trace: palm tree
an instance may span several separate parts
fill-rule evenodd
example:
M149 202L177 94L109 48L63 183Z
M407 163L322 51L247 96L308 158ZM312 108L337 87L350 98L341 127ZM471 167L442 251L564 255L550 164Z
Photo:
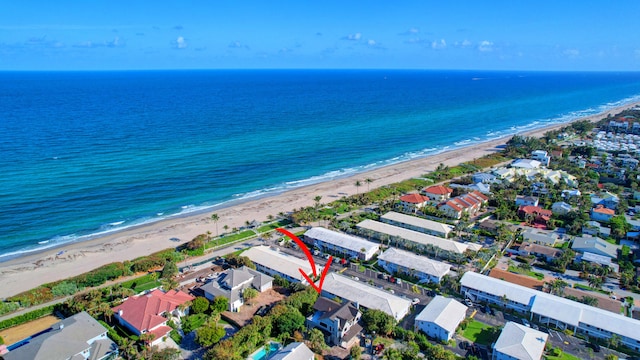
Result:
M597 276L591 275L588 280L588 283L590 287L598 289L602 286L603 283L602 278L601 278Z
M367 178L364 180L367 185L367 192L371 191L370 190L370 182L371 184L374 180L370 178Z
M211 219L212 219L216 226L216 237L219 236L218 229L219 214L215 213L211 215Z
M138 352L136 347L135 342L131 341L128 337L122 337L121 344L119 348L120 352L120 354L126 359L135 359L137 356Z
M315 207L315 209L317 212L320 206L320 202L322 198L322 196L318 195L314 197Z
M357 195L359 195L359 187L362 186L362 182L361 184L360 180L357 180L354 185L356 186L357 191Z
M229 227L228 225L224 225L223 228L225 232L228 231Z

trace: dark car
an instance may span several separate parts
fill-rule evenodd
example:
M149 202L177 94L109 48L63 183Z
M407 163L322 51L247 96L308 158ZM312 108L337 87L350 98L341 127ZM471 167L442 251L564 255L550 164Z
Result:
M601 349L599 344L591 342L591 343L588 344L589 347L593 349L594 352L600 352Z

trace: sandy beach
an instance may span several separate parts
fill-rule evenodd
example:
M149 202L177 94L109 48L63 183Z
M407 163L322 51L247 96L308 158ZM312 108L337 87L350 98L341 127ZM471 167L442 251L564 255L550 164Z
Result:
M208 231L216 234L216 226L210 218L212 212L167 220L112 234L99 238L37 253L0 263L0 298L5 298L33 288L41 284L66 278L86 272L108 263L129 260L164 249L174 247ZM369 178L373 180L369 185L371 189L422 175L433 170L441 163L451 166L474 159L499 150L499 145L504 145L511 135L500 139L446 152L432 156L392 165L349 177L316 184L300 188L276 195L235 205L214 211L219 215L218 227L221 231L226 224L230 229L243 227L246 221L265 221L269 216L314 204L313 197L321 195L323 204L356 193L355 181ZM582 119L597 121L609 115L614 115L625 109L640 105L638 102ZM549 130L566 126L568 124L560 124L539 129L520 134L528 136L540 136ZM179 238L180 242L171 241L170 238ZM56 255L62 251L62 255Z

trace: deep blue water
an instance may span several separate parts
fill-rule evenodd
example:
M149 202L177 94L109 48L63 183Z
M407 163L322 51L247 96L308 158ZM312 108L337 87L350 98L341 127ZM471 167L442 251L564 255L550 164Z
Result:
M51 72L0 72L0 256L74 240L85 236L201 209L234 200L245 199L348 174L558 122L565 122L640 98L640 73L560 73L526 72L340 70L274 70L209 71Z

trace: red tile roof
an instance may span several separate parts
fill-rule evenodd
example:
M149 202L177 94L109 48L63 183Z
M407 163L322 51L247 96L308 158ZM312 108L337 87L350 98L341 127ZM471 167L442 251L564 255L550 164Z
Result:
M410 203L419 204L426 202L430 200L429 198L416 193L405 195L401 197L400 196L400 200L404 202Z
M172 312L180 305L188 301L195 299L194 297L178 290L172 290L166 293L157 289L148 294L131 297L121 304L112 309L116 314L122 311L121 318L141 332L150 330L166 321L161 315L166 312Z
M436 186L431 186L424 189L424 192L437 195L444 195L449 194L453 192L453 189L440 185L434 185Z
M543 209L537 206L526 205L525 207L524 205L519 207L518 211L527 214L534 214L544 216L552 216L552 211Z
M593 212L608 215L615 216L615 211L604 207L601 205L597 205L596 208L592 209Z

